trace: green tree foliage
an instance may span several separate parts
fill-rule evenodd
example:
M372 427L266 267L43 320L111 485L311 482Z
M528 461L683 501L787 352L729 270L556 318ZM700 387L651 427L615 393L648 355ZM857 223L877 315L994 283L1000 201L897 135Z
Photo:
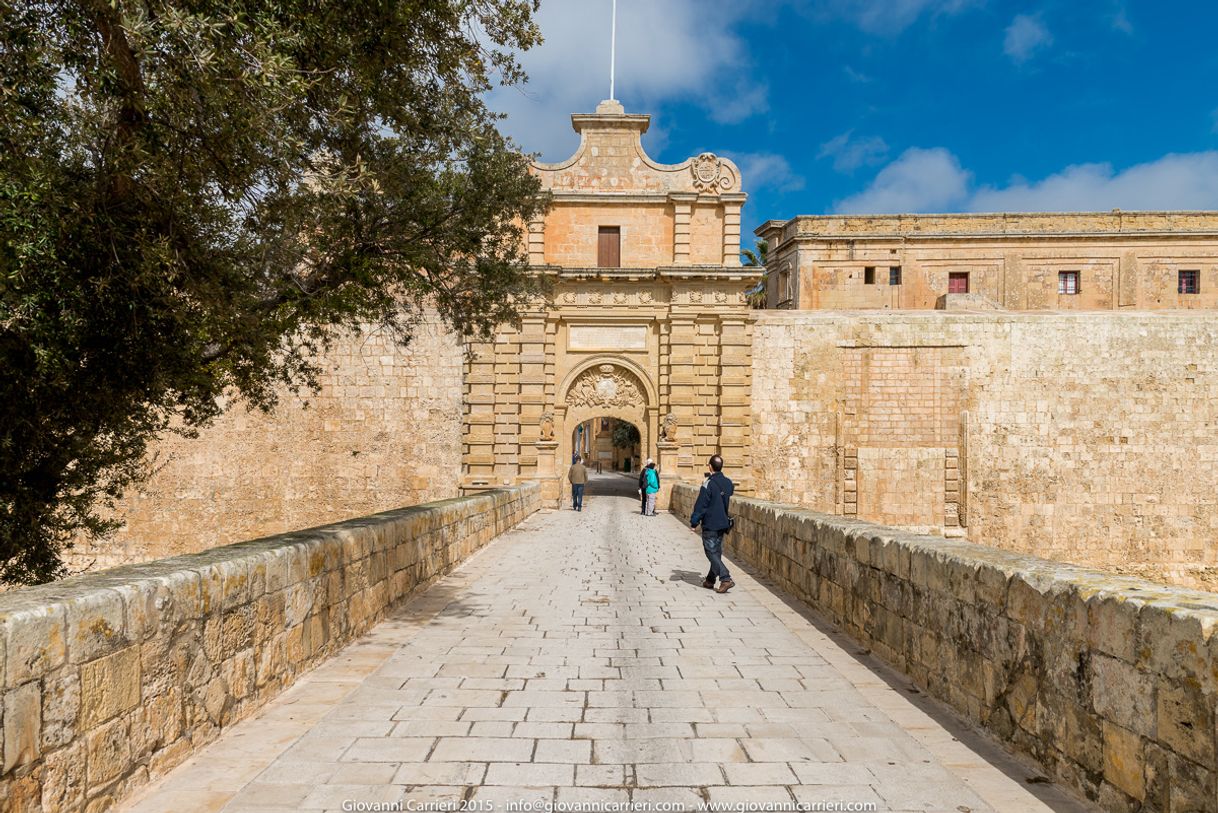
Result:
M767 284L768 270L765 270L768 254L768 246L765 240L755 242L755 249L745 248L741 250L743 265L747 267L759 267L764 270L761 279L745 293L751 307L755 309L765 309L767 300Z
M164 430L192 433L238 398L265 409L274 405L277 392L316 384L312 360L338 330L379 324L405 341L426 303L460 333L483 335L515 315L513 304L538 292L524 268L522 228L544 203L524 157L499 134L482 98L491 84L524 80L512 53L539 43L534 0L413 0L310 2L299 0L27 0L0 6L0 580L42 582L62 574L62 548L78 533L101 534L112 528L108 507L142 472L147 443Z
M611 440L613 447L621 449L628 449L641 442L641 435L637 427L630 423L622 421L615 421L611 433Z

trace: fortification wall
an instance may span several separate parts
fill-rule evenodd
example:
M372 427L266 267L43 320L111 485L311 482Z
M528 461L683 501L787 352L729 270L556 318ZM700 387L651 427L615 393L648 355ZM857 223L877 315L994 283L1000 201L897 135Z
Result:
M0 810L64 813L105 811L136 787L172 768L374 625L394 603L452 569L478 549L537 510L541 499L538 485L525 484L172 558L73 577L48 585L0 594L0 684L3 688L3 725L0 729Z
M201 550L257 537L457 495L461 454L462 347L458 339L434 316L420 324L410 345L404 348L381 330L341 336L323 360L320 392L284 393L279 406L269 415L237 405L194 439L169 436L157 442L147 464L155 471L149 480L126 494L118 509L126 524L113 536L98 542L80 541L67 558L73 571L98 569Z
M910 529L967 536L970 540L1063 561L1142 572L1183 582L1205 577L1218 552L1211 543L1218 520L1218 500L1211 487L1218 477L1218 323L1206 315L1183 313L1128 314L888 313L762 312L754 329L752 406L755 491L757 496Z
M923 688L1016 749L1036 759L1054 779L1074 787L1109 811L1212 810L1218 781L1214 736L1218 690L1218 604L1212 594L1176 589L964 542L924 536L759 500L736 498L731 502L737 521L726 549L823 614ZM688 517L697 490L681 483L672 490L672 511Z

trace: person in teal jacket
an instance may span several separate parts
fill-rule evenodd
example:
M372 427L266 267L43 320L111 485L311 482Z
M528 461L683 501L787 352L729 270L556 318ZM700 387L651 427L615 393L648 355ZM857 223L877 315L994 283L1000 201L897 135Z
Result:
M656 504L656 496L659 491L659 476L654 462L651 462L644 471L645 478L646 510L645 512L647 516L656 516L655 506Z

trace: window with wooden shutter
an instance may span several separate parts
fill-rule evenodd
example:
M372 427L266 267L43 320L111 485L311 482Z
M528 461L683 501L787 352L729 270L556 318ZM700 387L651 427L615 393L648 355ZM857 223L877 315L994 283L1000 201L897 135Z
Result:
M1178 293L1183 294L1195 294L1199 293L1199 270L1180 270L1178 280Z
M605 268L617 268L621 266L620 255L620 226L600 226L598 232L598 267Z
M1074 295L1078 294L1080 289L1079 282L1079 271L1061 271L1059 274L1059 280L1058 291L1059 295Z
M948 293L953 294L965 294L969 292L969 276L968 272L949 272Z

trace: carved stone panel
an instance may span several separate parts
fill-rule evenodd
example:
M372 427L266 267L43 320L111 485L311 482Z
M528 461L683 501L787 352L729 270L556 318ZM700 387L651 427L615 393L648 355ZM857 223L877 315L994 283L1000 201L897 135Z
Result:
M644 388L634 374L614 364L601 364L582 373L571 386L566 397L566 402L569 407L601 407L610 408L637 407L646 403Z

